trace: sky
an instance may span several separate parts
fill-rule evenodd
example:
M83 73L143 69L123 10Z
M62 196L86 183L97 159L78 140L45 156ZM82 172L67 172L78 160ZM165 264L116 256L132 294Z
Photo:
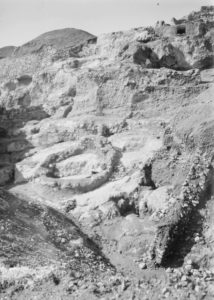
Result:
M159 20L170 21L172 17L182 17L194 10L198 10L203 5L214 5L214 0L0 0L0 47L10 45L19 46L25 43L43 33L51 30L70 27L84 30L96 35L103 33L128 29L142 26L153 25Z

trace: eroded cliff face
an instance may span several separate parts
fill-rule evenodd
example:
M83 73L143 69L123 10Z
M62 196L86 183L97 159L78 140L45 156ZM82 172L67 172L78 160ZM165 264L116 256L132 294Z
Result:
M38 206L39 213L34 221L39 233L47 235L49 247L53 247L53 264L46 264L58 272L59 283L49 283L50 288L40 293L41 299L49 299L53 284L55 293L64 297L101 297L112 297L110 290L124 299L129 299L135 294L137 299L166 299L176 299L179 290L180 299L187 299L187 295L197 298L204 294L210 300L213 295L212 281L214 274L213 239L211 215L213 204L213 178L214 104L213 100L214 82L213 60L214 54L213 7L208 7L181 20L174 20L171 25L160 22L154 27L140 28L103 35L97 38L85 32L73 29L60 30L45 34L21 47L8 52L0 62L0 139L0 184L10 192L2 193L2 217L10 210L10 219L16 209L23 216L22 202L30 203L24 213L30 217L35 214L31 205ZM36 293L37 280L30 292L29 285L22 282L27 276L25 272L20 282L24 291L10 292L10 296L16 299L27 299ZM74 266L64 266L70 258L83 257L83 267L79 269L80 277L71 279L68 274ZM90 276L83 271L88 251L94 254L90 254L89 269L96 283L87 294L79 286L84 284L91 287L91 279L86 282L80 278ZM10 220L2 226L1 250L4 255L4 244L10 231ZM55 263L56 248L66 256L63 267ZM168 267L166 283L164 272L150 269L159 266ZM69 227L75 226L75 239L62 226ZM52 280L49 270L39 284L44 285L44 280ZM91 268L95 253L100 253L98 261L93 261L97 268ZM124 267L124 276L115 274L115 267L119 270ZM19 198L20 204L13 207L14 198L10 193ZM29 260L19 262L22 268L28 266ZM16 232L12 232L12 239L16 245ZM102 276L107 269L109 273L107 279ZM9 289L2 283L2 293ZM102 253L95 247L94 242L102 248ZM99 268L99 273L101 284L95 274ZM86 235L92 240L91 244L85 239ZM30 252L29 257L35 257L35 252ZM2 264L5 269L6 260L2 259ZM14 251L17 255L19 250L17 246ZM22 236L19 246L24 244ZM137 279L144 277L140 284ZM57 210L57 220L53 216Z

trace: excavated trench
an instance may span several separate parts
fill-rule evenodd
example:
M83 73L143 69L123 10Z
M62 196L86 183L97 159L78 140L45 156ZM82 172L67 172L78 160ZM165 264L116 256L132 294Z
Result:
M176 215L175 217L171 211L169 214L170 215L169 222L162 225L159 225L151 252L151 256L156 265L160 265L164 267L177 267L182 265L185 257L191 250L191 249L194 244L193 234L197 232L197 233L202 231L203 222L203 218L201 217L199 212L202 207L204 207L211 196L211 178L214 179L214 173L213 168L210 168L205 185L205 189L200 192L199 197L199 203L196 207L190 203L188 203L188 208L186 213L182 217L182 207L178 205ZM121 216L124 217L130 214L134 214L139 215L138 206L134 199L127 199L126 196L122 197L114 197L109 200L115 203ZM140 185L144 186L148 186L154 189L156 188L152 178L152 164L146 164L143 171L142 181ZM110 172L113 173L117 170L121 156L121 152L117 149L116 153L112 171Z
M205 192L201 195L201 199L199 205L190 212L189 221L185 224L178 224L178 226L181 230L179 232L179 236L169 245L167 253L163 260L162 265L167 268L170 267L177 268L175 267L180 267L183 265L185 257L190 253L192 248L195 244L194 236L197 234L202 236L203 226L205 220L204 216L201 215L200 211L206 208L206 204L210 201L213 194L212 192L211 183ZM196 268L199 266L195 266Z
M171 216L169 217L168 222L161 224L158 228L152 250L152 258L157 266L170 267L179 267L183 265L184 259L191 250L194 244L195 244L194 237L195 234L201 234L203 229L204 217L200 213L201 209L205 209L206 205L211 198L213 194L213 190L214 170L212 165L210 163L208 170L205 182L201 188L200 192L194 191L190 192L185 198L185 196L179 205L175 208L174 212L170 212ZM190 201L190 199L197 199L197 201Z

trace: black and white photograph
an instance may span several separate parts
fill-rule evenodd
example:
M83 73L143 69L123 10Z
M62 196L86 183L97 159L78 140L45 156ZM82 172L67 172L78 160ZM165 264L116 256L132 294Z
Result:
M214 0L0 0L0 300L214 300Z

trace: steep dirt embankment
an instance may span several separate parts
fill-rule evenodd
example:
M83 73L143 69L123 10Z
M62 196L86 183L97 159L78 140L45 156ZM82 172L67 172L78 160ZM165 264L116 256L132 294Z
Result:
M25 289L30 287L33 281L37 284L41 281L46 281L48 288L44 297L52 297L51 286L54 291L54 286L61 285L60 289L66 289L69 295L69 289L74 292L77 287L83 284L85 279L93 278L95 279L99 276L104 276L104 273L114 275L114 269L102 255L97 246L85 235L80 230L71 219L67 218L63 215L52 208L39 205L18 199L9 193L2 190L0 192L0 214L1 218L0 225L1 234L0 241L0 250L1 280L0 291L1 295L9 296L13 297L14 293L18 294ZM63 279L66 277L66 285ZM81 274L78 278L77 273Z

